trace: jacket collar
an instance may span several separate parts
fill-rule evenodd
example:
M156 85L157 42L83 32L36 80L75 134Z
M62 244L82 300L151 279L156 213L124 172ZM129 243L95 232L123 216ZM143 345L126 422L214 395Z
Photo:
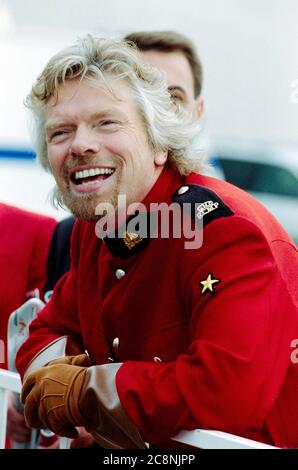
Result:
M181 177L177 171L168 165L166 165L159 177L151 189L142 202L141 210L137 213L129 217L126 221L116 232L114 237L106 236L104 242L113 256L124 258L128 258L146 247L150 241L150 234L154 233L154 229L156 221L156 214L152 211L151 204L158 204L163 202L170 204L173 193L181 183Z

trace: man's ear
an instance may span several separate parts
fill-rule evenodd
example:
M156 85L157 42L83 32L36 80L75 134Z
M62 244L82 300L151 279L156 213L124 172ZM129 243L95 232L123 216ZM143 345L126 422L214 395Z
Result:
M195 110L196 115L199 120L201 119L204 113L205 105L204 99L201 97L199 97L198 96L196 105Z
M156 152L154 156L154 162L156 166L162 166L166 163L168 156L168 151L158 151L160 152Z

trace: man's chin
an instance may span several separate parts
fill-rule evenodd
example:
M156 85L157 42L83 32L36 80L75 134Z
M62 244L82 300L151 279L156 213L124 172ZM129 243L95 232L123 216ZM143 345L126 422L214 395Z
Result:
M97 199L94 194L85 194L81 196L73 196L72 194L61 192L59 188L55 187L53 195L53 201L55 205L66 208L77 218L84 221L93 222L98 222L99 217L96 213Z
M99 217L94 214L90 214L86 212L72 209L69 208L74 217L83 221L90 222L97 222L99 219Z
M66 204L68 208L75 217L81 220L89 222L97 222L99 218L99 216L95 214L95 209L96 205L90 201L76 201L74 202Z

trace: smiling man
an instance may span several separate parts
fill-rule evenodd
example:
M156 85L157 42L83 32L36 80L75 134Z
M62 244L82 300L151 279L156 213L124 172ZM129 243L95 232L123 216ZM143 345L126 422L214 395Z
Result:
M200 58L194 44L185 36L175 31L142 31L138 32L132 32L125 36L125 40L137 46L140 52L140 56L143 62L159 69L164 73L167 86L173 100L189 112L201 123L203 119L204 109L204 100L202 96L203 78L203 70ZM69 242L74 222L74 218L70 217L58 223L52 243L48 261L48 278L46 287L46 291L51 291L57 280L63 274L69 269ZM213 160L213 166L206 167L206 173L212 176L223 178L223 173L219 166L219 162Z
M109 203L116 207L118 194L126 194L128 204L143 200L159 176L167 158L167 153L161 150L153 152L149 144L144 123L127 83L114 79L109 82L110 92L104 86L96 86L91 82L85 81L81 83L79 79L73 79L60 86L57 91L57 95L51 98L45 111L47 144L49 164L55 177L64 202L77 217L84 220L96 220L95 209L102 202Z
M60 435L73 437L77 435L76 426L85 426L97 442L108 448L146 447L145 442L162 447L169 446L171 438L181 429L214 428L284 447L298 447L296 392L298 384L298 367L291 359L291 346L298 335L297 290L294 284L298 272L297 251L292 241L268 211L244 192L224 182L201 175L202 161L191 150L190 143L197 129L188 112L174 105L163 77L157 70L143 64L137 52L123 41L97 39L89 36L52 58L36 82L27 100L37 119L37 152L43 165L52 171L56 179L58 200L68 206L78 218L73 232L71 270L58 282L50 301L30 326L30 337L17 353L17 364L23 379L22 399L28 424L33 427L47 427ZM124 195L128 205L134 204L151 216L152 205L163 204L167 208L173 201L182 209L183 221L191 221L196 231L204 233L203 246L195 249L185 249L184 236L155 236L154 229L147 238L127 228L140 214L128 214L118 202ZM103 206L123 214L116 238L107 231L103 240L96 236L95 227L104 215L98 209Z

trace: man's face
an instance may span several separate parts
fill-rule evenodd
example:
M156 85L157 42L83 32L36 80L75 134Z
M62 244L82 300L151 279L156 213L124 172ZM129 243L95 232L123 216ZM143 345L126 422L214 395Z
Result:
M96 220L95 209L99 203L110 203L116 208L118 195L126 194L128 204L141 201L150 190L161 172L167 157L165 152L154 152L148 142L146 130L127 83L121 80L115 81L110 80L109 84L115 93L115 97L108 93L105 89L83 80L80 84L77 78L58 87L57 99L51 98L45 109L47 145L49 162L59 190L62 194L64 202L77 217L86 220Z
M175 101L179 102L183 107L196 116L200 118L203 111L203 100L200 98L196 98L194 94L194 81L190 65L185 56L180 51L170 52L164 52L153 49L146 51L141 51L141 57L144 63L147 63L165 73L166 81L170 92Z

